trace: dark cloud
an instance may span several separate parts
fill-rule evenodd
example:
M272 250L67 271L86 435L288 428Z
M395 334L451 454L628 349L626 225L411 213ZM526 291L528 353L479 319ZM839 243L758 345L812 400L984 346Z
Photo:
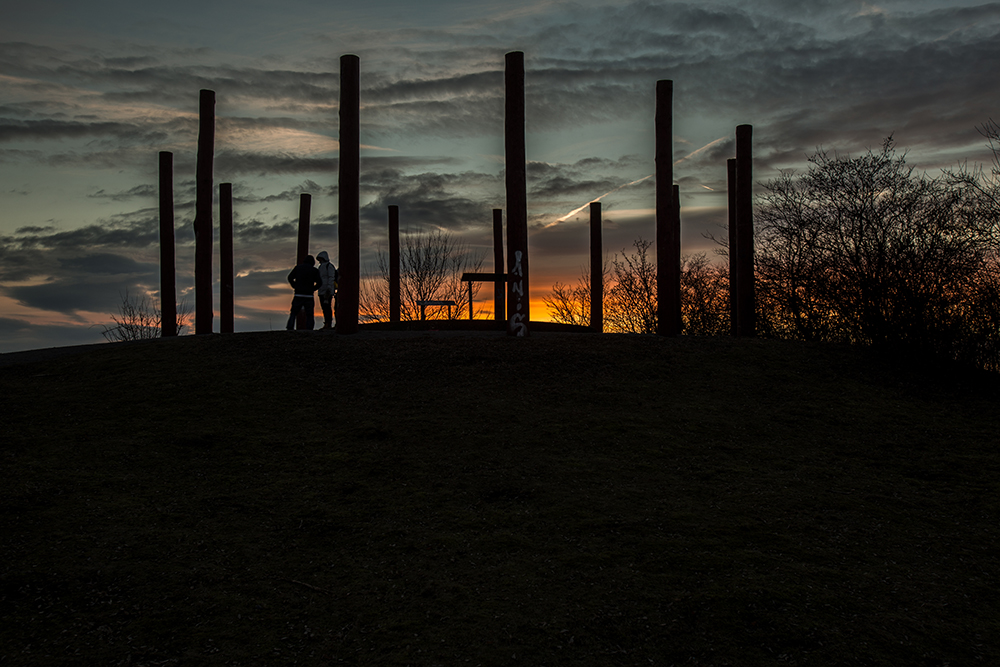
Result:
M298 223L290 221L276 224L268 224L256 219L252 219L244 222L234 223L234 237L239 241L251 243L264 243L297 238Z
M104 313L117 313L117 307L122 301L122 296L131 284L130 294L140 294L143 290L136 285L158 285L158 271L155 267L142 272L137 272L129 276L113 275L70 276L57 273L46 282L33 285L3 287L4 293L17 301L20 305L40 310L72 315L82 311Z
M139 209L141 210L116 215L102 221L98 224L88 225L72 230L62 230L52 227L22 227L13 235L0 237L0 249L13 250L43 249L72 254L81 250L102 247L135 248L150 246L159 242L159 211L154 209Z
M417 230L441 229L459 231L493 224L491 209L503 206L503 182L499 176L473 172L446 174L434 172L407 174L400 170L387 167L363 172L362 191L375 198L361 209L361 219L377 235L384 234L388 205L399 206L401 227Z
M166 132L154 130L130 123L104 122L83 123L74 121L44 120L15 120L4 118L0 120L0 141L21 141L75 138L93 136L110 137L119 142L154 144L166 142L168 136Z
M335 158L319 158L285 154L272 154L235 151L225 151L215 155L215 173L223 178L231 178L243 174L262 176L280 174L319 173L337 173L339 160Z
M112 253L97 253L77 256L67 256L60 254L53 260L58 262L59 273L71 272L75 274L81 273L96 276L102 275L115 276L124 274L131 275L149 275L152 269L150 264L140 262L132 258Z
M399 104L417 100L426 100L430 99L443 100L458 96L474 96L478 95L495 96L503 89L504 76L502 67L492 70L435 78L419 78L398 80L378 86L362 88L362 94L366 103L385 104Z
M71 314L81 311L112 312L120 300L120 293L132 286L132 293L139 293L135 286L157 285L159 280L159 264L141 261L117 253L59 252L40 252L31 250L15 252L3 249L4 256L31 265L19 271L7 269L2 277L7 282L24 281L44 277L44 282L26 285L11 285L0 287L4 293L25 306L42 310Z
M22 43L0 43L0 70L12 75L35 79L38 87L51 86L52 79L64 84L90 86L100 82L105 100L113 103L141 101L172 104L191 102L191 109L197 109L198 90L204 89L216 90L219 101L229 98L300 99L321 103L336 100L338 76L335 72L244 68L225 65L206 65L208 53L205 49L193 50L166 49L143 46L146 54L108 57L95 53L90 54Z
M7 338L13 335L27 332L31 329L32 324L26 320L18 319L14 318L0 317L0 338Z
M930 10L908 7L881 14L830 3L793 10L779 2L728 4L635 2L589 9L554 8L550 23L514 19L490 22L488 32L473 25L452 32L417 30L369 35L382 46L365 48L362 92L365 129L374 136L414 134L455 137L502 133L503 51L518 43L527 51L528 129L564 128L648 114L655 79L675 79L677 113L690 114L731 109L755 124L768 125L772 114L798 108L822 110L783 128L790 142L828 127L840 128L863 124L858 133L883 132L887 122L913 128L921 141L933 141L933 133L921 123L920 109L953 110L943 119L955 128L980 120L991 99L992 68L999 51L1000 4ZM16 75L100 84L107 98L174 104L194 111L199 87L217 90L220 136L250 128L281 127L317 131L335 123L338 77L334 58L320 64L326 71L204 65L205 53L170 52L92 57L25 44L0 46L0 64ZM124 123L41 120L9 122L0 128L0 137L75 136L83 133L154 139L167 129ZM220 155L223 164L232 159L233 173L279 173L336 170L335 161L305 162L285 156L267 156L263 162ZM275 101L275 108L301 109L303 115L252 118L232 114L241 99ZM442 47L398 48L393 43L415 41ZM862 100L882 100L881 108L858 108ZM956 92L967 112L956 110ZM330 117L316 117L317 105Z
M87 196L96 199L108 199L114 201L126 201L138 198L143 199L158 198L159 194L159 187L151 184L143 184L129 189L123 192L108 192L103 189Z
M531 162L527 163L527 177L529 185L529 199L537 200L585 203L636 179L646 174L637 175L641 171L650 169L651 165L642 163L636 156L628 156L615 160L589 158L570 164Z
M289 267L270 271L255 271L236 277L234 284L234 290L238 300L266 297L272 297L276 295L289 296L290 301L291 289L287 281L287 276L292 268L291 262ZM279 289L274 289L273 285L279 285ZM247 309L240 307L241 312Z
M24 281L33 279L42 276L48 276L51 270L51 261L48 253L38 249L26 249L7 247L0 237L0 283Z
M247 187L237 187L234 183L234 201L244 203L259 203L292 202L300 201L302 194L308 194L314 197L331 197L337 194L337 185L327 184L325 186L308 179L299 185L280 192L261 196L256 194Z
M40 150L1 149L0 150L0 163L16 164L40 162L44 160L47 154Z

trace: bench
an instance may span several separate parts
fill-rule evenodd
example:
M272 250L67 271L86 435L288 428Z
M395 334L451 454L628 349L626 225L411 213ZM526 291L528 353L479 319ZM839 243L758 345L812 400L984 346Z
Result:
M425 308L428 306L448 306L448 319L451 320L451 308L457 305L454 300L419 300L415 302L420 308L420 318L422 322L426 319L425 312Z

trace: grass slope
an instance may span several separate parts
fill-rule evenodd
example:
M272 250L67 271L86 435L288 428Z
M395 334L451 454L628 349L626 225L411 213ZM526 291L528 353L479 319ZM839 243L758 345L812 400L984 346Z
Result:
M0 368L0 505L0 665L188 665L199 664L558 665L951 665L1000 663L998 512L1000 385L996 377L918 368L844 348L772 341L547 334L528 339L439 333L334 335L273 332L102 346L86 354Z

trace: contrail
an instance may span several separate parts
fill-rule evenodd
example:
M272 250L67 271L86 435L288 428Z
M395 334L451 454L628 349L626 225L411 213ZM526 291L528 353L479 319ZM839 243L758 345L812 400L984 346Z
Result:
M652 177L652 174L647 176L625 184L614 189L596 198L545 226L545 228L551 227L567 220L587 208L591 203L598 202L609 195L622 189L639 183ZM675 166L702 153L713 146L728 139L727 135L711 142L674 162Z
M602 199L615 192L629 186L634 185L650 178L653 175L649 175L618 187L594 199L553 222L546 226L546 228L565 221L571 217L582 211L590 205L590 203L602 201Z
M700 154L715 145L730 138L728 136L724 136L707 144L682 158L681 158L674 162L674 166L682 162L690 159Z

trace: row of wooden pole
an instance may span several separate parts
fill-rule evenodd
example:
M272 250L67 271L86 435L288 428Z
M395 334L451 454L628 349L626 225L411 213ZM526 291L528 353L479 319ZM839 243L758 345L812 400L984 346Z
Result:
M195 255L195 334L212 333L214 316L212 291L213 219L214 110L215 106L215 92L210 90L201 90L199 102L199 126L196 177L196 212L193 226L196 244ZM161 335L166 337L178 335L176 306L173 185L173 153L164 151L159 154L160 251L161 287ZM234 292L233 201L231 183L222 183L219 190L220 210L220 333L233 333L235 320Z
M212 306L212 278L213 226L212 222L214 137L215 121L214 116L215 92L203 89L200 93L199 125L196 182L196 211L194 229L196 243L195 258L195 334L212 333L214 314ZM159 158L161 305L161 336L175 336L178 332L176 304L173 191L173 153L161 151ZM233 333L235 328L233 191L231 183L221 183L219 187L220 297L220 333ZM302 193L300 201L296 264L308 254L311 205L311 195ZM300 328L305 320L305 313L300 313Z
M502 210L494 209L495 287L495 314L498 321L503 313L508 334L521 337L530 333L530 295L527 222L524 53L512 52L505 56L505 180L507 211L506 281L502 280L504 263ZM336 331L347 335L358 331L360 284L360 61L356 55L341 56L338 238L340 282ZM679 189L673 182L672 109L673 81L663 79L656 86L655 147L657 289L657 334L668 336L678 335L682 327L680 290L681 256ZM752 193L752 126L740 125L736 132L736 158L727 161L729 206L730 304L733 336L755 335ZM211 333L213 324L212 291L212 221L215 91L201 90L196 180L195 251L195 334ZM164 151L160 156L161 314L162 336L177 335L173 229L172 154ZM232 184L220 184L220 333L234 331L234 288ZM601 204L591 203L591 329L603 331L603 262ZM400 321L399 207L389 206L390 322ZM301 195L296 262L308 255L311 196Z

